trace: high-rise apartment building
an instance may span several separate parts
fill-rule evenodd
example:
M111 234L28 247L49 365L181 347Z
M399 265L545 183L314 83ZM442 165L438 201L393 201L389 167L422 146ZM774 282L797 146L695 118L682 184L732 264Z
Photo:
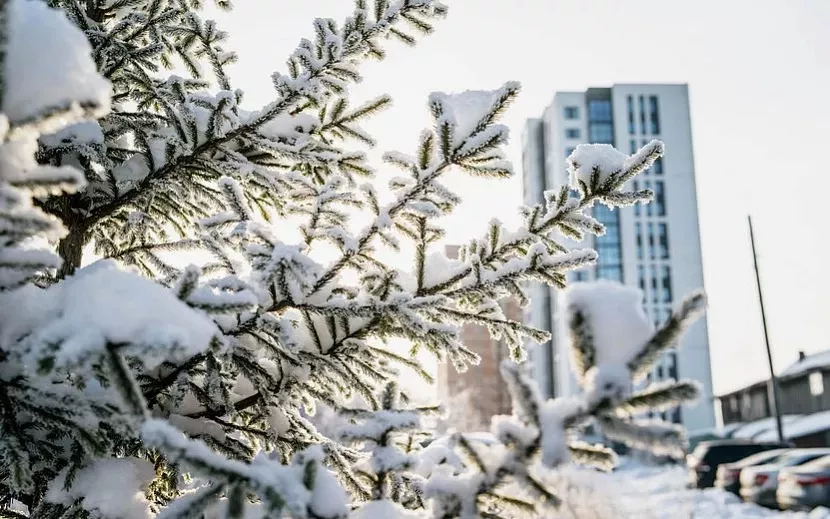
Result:
M570 282L604 279L616 280L643 289L645 309L656 325L664 322L679 299L692 290L703 287L703 280L688 92L687 85L620 84L609 88L591 88L584 92L559 92L540 118L527 121L523 136L524 201L528 204L543 203L544 190L557 190L568 183L567 158L577 145L583 143L608 143L630 154L652 139L660 139L666 144L666 155L630 183L633 189L651 188L656 194L652 203L613 211L599 204L592 209L592 215L606 225L606 234L582 244L598 250L599 258L595 266L569 275ZM651 374L651 379L688 378L702 383L703 395L699 403L664 413L664 418L684 425L690 430L708 429L715 426L706 318L697 322L684 337L682 347L669 352ZM572 394L576 389L569 365L567 334L558 311L559 293L544 286L534 286L531 290L532 303L525 315L527 323L553 332L552 342L532 349L531 356L537 381L547 396Z

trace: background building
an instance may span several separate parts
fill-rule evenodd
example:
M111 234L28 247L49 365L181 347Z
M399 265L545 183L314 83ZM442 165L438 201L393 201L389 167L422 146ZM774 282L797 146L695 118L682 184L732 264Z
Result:
M830 349L813 355L806 355L801 351L797 361L778 374L779 400L785 438L800 447L825 447L830 445ZM736 437L772 441L777 440L777 431L768 396L769 380L765 380L719 396L724 433Z
M595 267L570 274L571 282L603 278L641 287L646 311L656 324L666 321L673 306L684 294L703 286L703 281L688 92L687 85L624 85L607 88L591 88L584 92L559 92L540 118L528 120L523 135L524 200L528 204L542 203L544 190L557 190L568 183L566 159L579 143L608 143L629 154L653 139L661 139L666 145L666 156L631 184L633 188L650 188L656 193L652 204L612 211L598 204L592 214L607 226L607 234L583 244L595 248L600 256ZM690 430L714 428L715 423L706 320L701 318L684 337L682 349L669 352L651 375L652 379L687 378L698 380L704 387L700 403L663 414L665 419L684 424ZM559 325L557 306L558 293L537 285L531 290L532 304L526 314L527 323L553 332L553 341L534 349L531 355L537 380L547 395L571 395L576 389L569 365L564 327Z
M469 349L481 357L481 363L462 373L458 373L450 362L439 363L437 378L439 398L448 410L450 426L462 431L489 431L491 416L512 413L511 401L499 368L501 361L508 356L507 346L503 342L492 339L486 327L467 323L462 327L461 341ZM509 298L499 302L506 318L518 321L522 321L522 311L515 299ZM458 246L446 246L446 256L453 259L458 257Z

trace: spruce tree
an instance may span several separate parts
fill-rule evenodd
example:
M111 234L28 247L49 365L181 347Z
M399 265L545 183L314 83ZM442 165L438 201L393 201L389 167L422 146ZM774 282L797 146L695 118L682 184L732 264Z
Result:
M495 220L452 261L432 253L443 234L436 221L462 201L441 182L446 176L465 174L501 178L513 174L502 150L509 133L498 119L519 92L512 82L494 90L431 95L427 108L434 119L409 154L386 153L384 168L400 169L383 193L361 147L375 142L358 124L390 102L383 96L353 108L347 93L362 60L383 57L388 38L411 44L447 11L438 0L356 0L353 13L341 22L321 18L288 59L285 73L273 73L274 101L255 111L246 110L224 67L235 59L215 22L202 20L200 1L172 0L10 0L0 3L0 107L0 514L12 517L289 517L338 518L378 509L416 517L504 517L558 500L528 466L537 459L554 468L572 456L606 467L614 458L608 449L566 442L567 434L593 418L610 437L653 447L680 446L681 436L657 427L639 427L623 414L694 397L694 386L658 387L633 395L626 385L666 349L701 305L698 297L622 362L603 364L591 331L606 324L590 321L590 307L575 311L571 326L587 397L543 402L515 363L525 360L525 342L544 342L549 334L504 317L497 303L504 296L527 302L525 283L537 280L564 289L566 271L591 264L595 251L567 249L563 239L605 232L588 211L598 202L614 208L649 201L651 192L628 192L624 186L663 153L656 140L629 157L601 147L581 147L570 159L576 194L546 193L546 204L523 208L524 226L510 232ZM513 361L502 369L513 391L515 416L494 421L502 453L491 461L462 436L453 439L467 462L416 471L417 447L412 442L399 454L398 433L418 425L407 394L393 385L404 368L430 378L413 356L422 349L463 371L479 360L458 339L461 324L479 323L507 344ZM367 403L340 438L323 436L308 418L318 402L348 413L343 403L357 395ZM416 250L407 269L378 260L379 248L399 248L404 240ZM409 340L413 355L401 355L384 346L389 339ZM507 483L517 484L522 498L500 492ZM184 65L186 77L164 73L173 64ZM332 262L318 259L326 247L336 253ZM194 264L178 264L182 252L190 252Z

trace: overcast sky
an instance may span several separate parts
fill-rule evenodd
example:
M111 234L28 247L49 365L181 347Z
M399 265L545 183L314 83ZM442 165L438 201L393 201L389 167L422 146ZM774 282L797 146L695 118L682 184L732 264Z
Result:
M353 90L355 100L365 100L385 92L392 95L396 104L365 126L380 139L381 148L411 152L420 129L429 122L425 106L429 92L495 88L510 79L523 82L523 94L505 117L514 132L509 151L520 175L520 131L525 119L539 115L557 90L577 90L616 83L687 82L690 90L705 281L710 298L709 329L715 391L721 393L768 376L745 215L753 213L763 278L770 338L778 371L796 359L798 350L812 352L830 347L830 306L826 295L830 280L822 265L829 261L825 209L830 204L827 166L830 146L830 31L830 0L626 0L449 0L450 14L433 35L422 39L415 49L391 42L388 61L367 63L364 82ZM344 18L351 0L262 1L238 0L233 14L216 16L241 58L231 71L235 87L246 91L246 105L253 107L273 99L269 73L284 69L285 58L301 37L310 37L313 17ZM520 176L508 181L465 180L460 172L452 183L467 201L447 225L451 239L458 240L482 232L492 215L511 225L518 225L517 208L521 201Z

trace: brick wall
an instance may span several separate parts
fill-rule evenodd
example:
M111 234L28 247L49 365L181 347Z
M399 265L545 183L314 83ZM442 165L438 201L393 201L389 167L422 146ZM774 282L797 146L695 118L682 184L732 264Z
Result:
M457 373L450 363L439 364L438 375L438 384L441 399L448 408L451 426L460 430L473 431L489 431L491 416L511 413L510 399L499 371L499 363L508 355L506 347L501 341L492 340L486 328L478 325L467 324L462 328L461 339L463 344L481 357L481 363L477 366L473 366L465 373ZM511 298L502 300L501 305L506 318L522 321L522 312L517 302ZM458 246L447 246L445 253L450 259L458 256Z

